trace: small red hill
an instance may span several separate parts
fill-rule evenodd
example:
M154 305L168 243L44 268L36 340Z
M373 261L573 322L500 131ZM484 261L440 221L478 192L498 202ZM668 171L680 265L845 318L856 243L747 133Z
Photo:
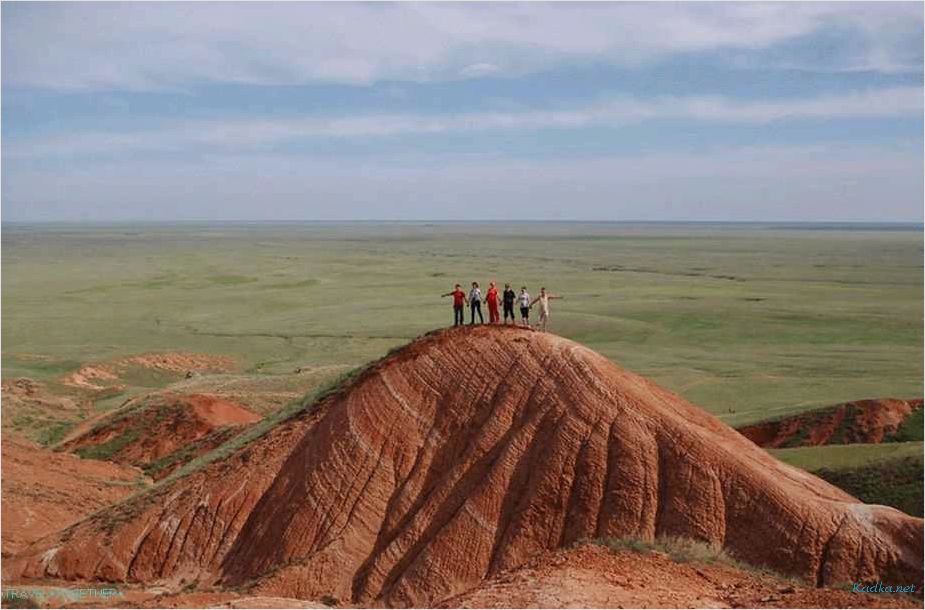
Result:
M180 395L165 393L146 397L97 423L92 429L64 442L59 448L86 457L109 460L116 463L137 466L147 471L156 479L162 478L187 461L212 449L241 431L243 427L260 420L259 416L236 404L209 395Z
M896 433L911 416L923 408L923 399L906 400L889 398L856 401L837 405L771 421L761 422L739 428L739 432L760 446L772 448L837 444L880 443Z
M361 605L425 606L464 592L496 574L522 565L542 553L593 537L652 539L673 536L715 542L739 559L805 579L812 587L861 580L922 584L922 521L886 507L865 505L822 480L780 462L717 419L671 393L569 340L524 329L482 326L441 331L419 339L365 370L351 384L222 460L91 518L35 545L5 563L7 578L50 578L164 584L178 587L192 581L247 590L248 595L318 599L327 596Z

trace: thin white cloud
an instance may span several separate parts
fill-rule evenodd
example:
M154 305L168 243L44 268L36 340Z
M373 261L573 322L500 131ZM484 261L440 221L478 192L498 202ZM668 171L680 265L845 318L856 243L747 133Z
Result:
M821 32L836 32L850 44L847 49L829 48L824 66L802 57L773 59L829 70L921 70L922 5L914 2L660 3L291 3L152 2L144 3L3 3L3 84L64 90L111 89L148 90L179 89L204 83L295 84L325 82L367 84L386 80L422 81L530 73L568 62L590 60L633 65L673 54L717 50L759 51Z
M475 78L487 76L501 72L501 68L494 64L484 62L469 65L460 70L460 75L469 78Z
M741 100L719 96L663 97L647 99L625 97L583 106L570 108L427 115L417 114L381 114L326 117L297 117L285 119L208 120L164 124L153 130L122 133L94 132L40 139L4 139L3 154L9 159L32 159L54 157L102 156L149 152L180 152L194 150L240 150L267 148L289 143L317 139L383 138L413 135L439 135L452 133L518 130L565 129L616 126L661 119L674 119L723 123L762 124L777 121L799 119L818 120L920 116L923 111L923 91L917 87L897 87L811 98L767 100Z

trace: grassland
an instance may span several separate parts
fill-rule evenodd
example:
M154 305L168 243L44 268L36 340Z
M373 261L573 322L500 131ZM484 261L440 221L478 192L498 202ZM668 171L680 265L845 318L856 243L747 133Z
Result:
M923 441L874 444L834 445L771 450L772 454L780 460L809 471L867 503L892 506L912 515L921 517L923 513Z
M552 330L591 346L627 368L647 375L735 425L868 396L922 396L922 236L920 231L727 225L562 224L218 225L148 225L4 227L2 248L3 378L24 376L51 381L83 364L150 351L185 351L232 355L249 374L281 374L300 367L357 366L422 333L452 321L449 300L438 297L456 282L497 280L537 291L541 284L567 297L553 306Z
M815 446L769 450L775 457L789 464L811 471L816 471L822 468L829 468L842 470L851 469L877 462L898 460L910 457L921 457L923 453L923 442L909 442L907 443L870 444L835 445Z

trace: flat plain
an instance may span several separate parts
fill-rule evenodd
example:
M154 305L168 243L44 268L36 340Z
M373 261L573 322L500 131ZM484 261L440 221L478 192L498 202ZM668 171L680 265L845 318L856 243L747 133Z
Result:
M734 426L861 397L922 396L922 232L917 226L522 223L518 224L409 223L295 224L145 225L5 225L2 233L3 378L28 377L52 383L83 365L149 352L191 352L231 356L241 373L264 376L325 367L335 370L365 363L431 329L451 323L451 302L439 296L456 284L507 282L536 294L541 285L566 298L552 305L551 330L595 349L629 370L648 376ZM152 374L131 383L147 389L168 383ZM119 403L117 395L102 406Z

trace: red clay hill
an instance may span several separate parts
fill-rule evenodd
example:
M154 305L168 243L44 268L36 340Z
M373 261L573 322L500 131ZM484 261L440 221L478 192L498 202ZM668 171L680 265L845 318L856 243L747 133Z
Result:
M481 326L441 331L425 336L371 366L344 388L221 460L36 543L4 564L7 580L50 577L71 580L153 583L181 589L185 583L231 587L255 595L321 599L324 595L358 604L401 606L430 605L458 594L545 551L593 537L683 537L717 542L740 560L770 567L820 586L860 580L922 584L923 521L887 507L865 505L822 480L780 462L717 419L671 393L569 340L524 329Z
M856 401L837 405L771 421L761 422L739 428L739 432L760 446L776 448L781 447L810 446L835 444L878 443L888 440L900 430L913 414L919 414L923 407L922 399L908 400L885 398ZM916 425L921 425L921 419Z
M85 431L76 431L58 447L81 456L106 460L121 464L139 467L155 479L163 478L187 461L213 449L241 431L246 426L260 420L259 416L238 405L213 396L200 394L182 395L165 393L142 397L114 414L107 416Z

